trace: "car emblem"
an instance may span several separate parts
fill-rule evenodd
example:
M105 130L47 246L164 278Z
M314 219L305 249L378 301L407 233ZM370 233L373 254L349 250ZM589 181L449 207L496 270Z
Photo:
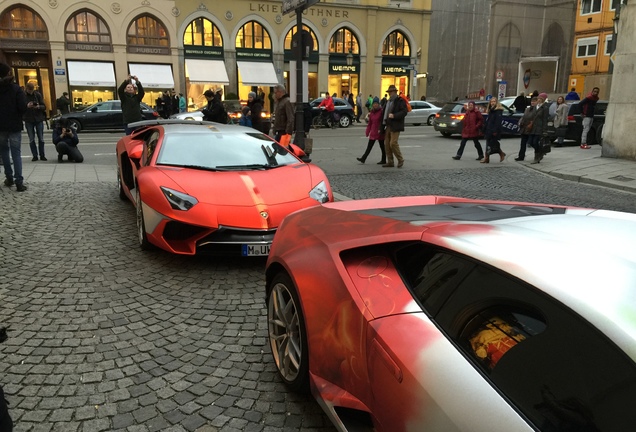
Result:
M268 212L264 211L261 211L260 214L262 218L267 219L269 215L268 216Z

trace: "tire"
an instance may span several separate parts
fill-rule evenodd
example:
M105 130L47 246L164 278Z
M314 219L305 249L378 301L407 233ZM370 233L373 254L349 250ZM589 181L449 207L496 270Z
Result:
M137 228L138 240L141 250L148 250L151 248L151 244L149 243L145 229L145 225L143 215L143 208L140 195L139 187L136 183L136 212Z
M78 133L81 131L81 125L79 121L75 119L69 119L68 122L69 127L75 129L75 132Z
M419 126L422 124L420 123L413 123L413 126Z
M427 120L427 124L428 126L432 126L434 121L435 115L430 115L432 116L429 116Z
M596 128L592 127L591 127L589 132L588 133L587 145L593 145L598 144L597 137Z
M451 137L452 133L448 132L443 131L445 132L440 132L443 137Z
M127 200L127 196L124 191L123 186L123 184L121 176L121 171L118 165L117 172L117 185L119 194L119 198L122 200Z
M315 129L320 129L322 126L322 120L320 114L312 119L312 127Z
M604 124L600 124L596 133L596 139L597 143L601 146L603 145L603 138L602 133L603 135L603 130Z
M290 277L282 271L273 278L271 288L267 298L267 315L269 344L279 375L285 384L293 391L305 393L309 391L309 357L305 322L297 291Z
M352 119L347 115L342 115L339 120L339 126L343 128L346 128L350 126L352 121Z

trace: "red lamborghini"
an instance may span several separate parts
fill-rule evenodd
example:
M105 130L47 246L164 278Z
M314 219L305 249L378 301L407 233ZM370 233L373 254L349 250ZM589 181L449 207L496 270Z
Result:
M297 210L333 201L333 195L324 172L317 166L305 163L269 137L251 128L197 121L179 120L157 120L136 123L138 130L117 142L117 177L120 198L130 200L135 205L139 243L143 249L153 245L176 254L192 254L203 252L248 256L267 255L276 230L284 217Z
M291 389L311 391L339 431L591 431L632 431L636 422L636 253L636 214L523 203L477 201L458 198L427 196L337 202L297 212L287 217L278 231L267 262L266 289L269 344L279 376Z

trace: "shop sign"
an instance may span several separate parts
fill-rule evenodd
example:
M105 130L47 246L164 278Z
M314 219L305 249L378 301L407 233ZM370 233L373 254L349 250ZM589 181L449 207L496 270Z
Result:
M267 50L242 49L241 49L236 49L236 56L237 60L257 60L259 61L272 60L272 55L271 51Z
M109 44L90 44L78 43L66 42L66 50L78 51L99 52L111 52L113 47Z
M64 75L66 74L65 69L61 68L57 68L53 71L55 71L55 75Z
M191 46L184 46L184 57L189 58L224 58L224 52L222 47L213 47Z
M165 55L170 55L170 48L166 47L148 46L127 46L127 52L131 54L144 54Z
M346 65L330 63L329 65L330 69L330 74L334 74L351 73L356 74L359 72L358 69L358 65L354 64L350 65Z
M402 66L400 66L382 65L382 74L403 75L407 75L410 73L408 73L406 68Z

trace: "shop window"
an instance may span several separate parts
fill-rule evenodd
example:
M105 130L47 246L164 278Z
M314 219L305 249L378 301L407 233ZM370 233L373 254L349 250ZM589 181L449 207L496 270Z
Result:
M292 39L296 32L297 26L294 26L287 34L284 41L284 50L292 50ZM309 32L314 43L312 52L316 53L319 51L319 47L317 39L315 33L307 26L303 24L303 30Z
M350 53L355 55L360 53L359 44L358 40L351 30L347 28L341 28L334 33L329 43L329 53L347 54Z
M190 22L185 31L183 41L184 45L193 46L220 47L224 46L222 36L218 28L208 19L201 17Z
M46 25L40 16L33 11L25 7L17 7L6 10L0 17L0 38L15 39L29 39L48 40Z
M66 25L65 36L67 42L101 43L110 44L111 40L110 32L105 22L99 17L94 14L90 11L85 10L77 13L70 18Z
M263 49L271 50L271 40L269 34L259 22L251 21L247 23L238 31L236 39L236 48Z
M169 37L164 25L149 15L143 15L134 20L130 26L127 33L127 42L129 46L142 46L169 47Z
M405 35L401 32L396 30L389 34L385 39L383 43L382 50L382 56L410 56L410 48L409 43Z

